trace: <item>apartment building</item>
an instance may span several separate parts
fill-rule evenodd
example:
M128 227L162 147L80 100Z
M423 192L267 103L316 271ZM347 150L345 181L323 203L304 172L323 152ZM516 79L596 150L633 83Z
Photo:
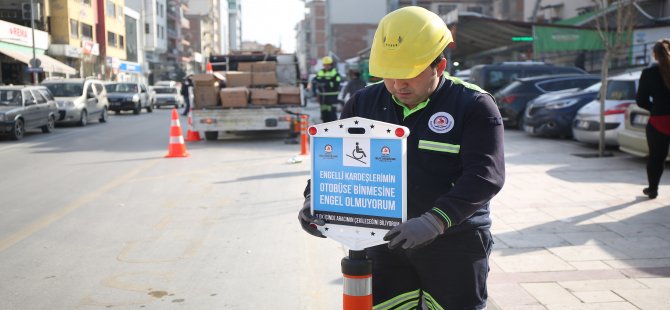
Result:
M328 52L327 46L326 33L327 20L326 9L326 2L321 0L305 1L305 17L297 26L297 33L296 52L302 77L306 77L310 73L313 66L317 64L318 60L322 57L326 56Z
M242 28L241 21L242 23L241 12L242 14L241 0L228 0L228 24L229 44L229 48L231 51L240 50L242 45Z
M97 0L97 18L96 35L97 41L100 47L100 56L105 60L102 71L104 79L115 80L119 72L120 61L126 61L126 36L124 8L125 8L124 0Z
M205 70L205 61L208 56L218 54L227 53L228 43L222 43L222 20L225 20L225 27L227 28L229 18L221 19L222 4L226 9L226 17L228 2L225 0L190 0L189 5L189 10L185 15L190 23L191 51L198 52L204 57L203 62L197 64L202 67L196 68L198 72Z

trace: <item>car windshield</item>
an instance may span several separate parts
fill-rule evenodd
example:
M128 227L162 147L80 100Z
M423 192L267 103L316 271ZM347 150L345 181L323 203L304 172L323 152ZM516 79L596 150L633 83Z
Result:
M497 94L501 94L508 93L515 90L517 88L519 88L523 86L523 83L519 81L514 81L506 86L500 90L499 90Z
M602 84L601 82L598 82L588 87L583 89L583 91L588 92L599 91L600 88Z
M22 96L20 90L0 90L0 106L21 106L22 100L21 101Z
M136 84L126 83L114 83L116 84L111 84L105 85L105 87L108 93L137 93L138 91L138 87Z
M631 80L627 81L618 81L614 80L609 82L607 86L607 92L606 99L611 100L635 100L636 93L635 86L635 81Z
M179 91L175 88L154 88L155 93L158 94L177 94L178 92Z
M51 92L55 97L80 97L83 93L83 84L67 83L49 83L45 85Z

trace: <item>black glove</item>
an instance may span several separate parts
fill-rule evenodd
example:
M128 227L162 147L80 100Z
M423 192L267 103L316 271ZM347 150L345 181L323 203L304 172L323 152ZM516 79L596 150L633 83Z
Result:
M390 241L388 245L389 249L394 249L400 246L404 249L416 248L424 246L429 244L437 237L444 232L445 224L438 219L433 215L429 213L425 213L419 217L410 219L393 228L384 236L383 240Z
M306 198L302 208L299 213L299 217L298 218L300 223L303 230L312 235L317 237L326 238L316 227L325 225L325 221L322 219L317 219L311 215L311 202L309 194Z

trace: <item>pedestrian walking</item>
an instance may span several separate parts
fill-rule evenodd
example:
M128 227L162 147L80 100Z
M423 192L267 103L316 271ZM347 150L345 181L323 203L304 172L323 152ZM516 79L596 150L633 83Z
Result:
M185 105L185 107L182 114L183 116L187 116L190 111L191 107L190 94L189 88L191 88L193 83L189 75L182 81L181 89L180 92L184 99Z
M646 166L648 182L648 187L643 189L643 194L654 200L658 195L658 187L663 173L665 160L668 155L670 144L670 39L663 39L656 42L653 48L653 56L657 63L643 70L640 77L636 100L638 106L649 111L650 115L646 129L646 136L649 153Z
M368 259L372 260L372 286L374 309L485 309L487 299L487 278L489 270L489 256L493 242L490 230L491 223L489 201L501 190L505 178L502 119L492 96L475 85L461 83L443 74L448 62L442 52L453 40L451 33L440 16L420 7L408 6L389 13L380 21L373 40L369 62L371 75L383 78L383 83L371 85L359 91L345 104L341 118L362 117L406 126L411 130L407 142L407 220L389 231L384 237L389 243L367 248L365 252ZM314 236L323 236L312 225L323 225L323 220L316 220L310 213L309 181L304 193L305 202L299 214L299 220L303 229Z
M323 69L319 70L313 80L313 87L319 101L321 113L321 118L323 122L328 122L337 120L337 115L335 106L338 102L338 98L340 87L341 77L337 70L334 66L332 57L326 56L322 58Z
M352 69L348 71L349 80L342 91L342 99L345 103L355 93L359 90L365 88L366 82L360 78L360 72Z

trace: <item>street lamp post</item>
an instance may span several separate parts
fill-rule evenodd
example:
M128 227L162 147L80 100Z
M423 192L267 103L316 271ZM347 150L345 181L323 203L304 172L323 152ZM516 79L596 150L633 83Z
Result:
M33 56L30 62L30 67L32 70L33 82L34 86L38 84L38 74L36 70L40 66L39 61L36 57L35 46L35 29L34 18L35 20L34 5L33 0L30 1L31 14L30 18L31 18L32 43L32 56Z

